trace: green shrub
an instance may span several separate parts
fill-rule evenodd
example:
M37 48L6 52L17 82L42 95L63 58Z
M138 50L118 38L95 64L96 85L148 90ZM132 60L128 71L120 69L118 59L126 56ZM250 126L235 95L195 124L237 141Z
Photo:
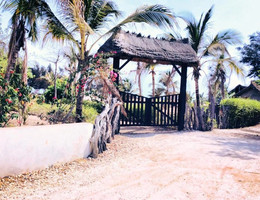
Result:
M220 104L221 106L221 121L220 128L237 128L250 126L255 125L260 122L260 102L255 100L238 98L231 98L233 99L228 99L222 100Z
M64 99L70 99L71 97L72 96L65 93L66 92L66 88L67 82L66 80L58 79L57 80L56 84L57 90L57 99L62 99L63 97L67 97ZM45 102L48 103L54 102L55 98L54 100L54 85L50 85L46 90L44 94Z

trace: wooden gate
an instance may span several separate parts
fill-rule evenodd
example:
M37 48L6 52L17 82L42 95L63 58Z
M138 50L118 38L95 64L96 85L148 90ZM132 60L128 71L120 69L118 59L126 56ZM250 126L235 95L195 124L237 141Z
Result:
M121 115L120 122L121 126L154 126L178 126L178 110L179 94L165 96L148 98L140 96L133 94L122 92L120 92L122 99L124 102L124 107L127 113L128 117Z

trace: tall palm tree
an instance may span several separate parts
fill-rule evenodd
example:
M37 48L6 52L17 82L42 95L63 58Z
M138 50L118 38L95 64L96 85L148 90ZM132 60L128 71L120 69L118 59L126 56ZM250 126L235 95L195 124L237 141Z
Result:
M187 24L187 28L188 34L192 48L194 49L198 56L198 57L202 57L202 55L199 55L200 51L199 50L203 47L206 35L206 30L207 32L208 25L212 16L213 7L211 7L205 15L202 14L199 20L200 21L196 21L194 17L190 15L190 18L187 18L183 17L184 20ZM199 129L201 130L205 130L204 126L201 109L200 100L199 85L199 81L201 65L199 63L199 65L193 68L193 74L195 82L195 86L196 102L198 116L199 125Z
M152 97L155 97L155 76L156 74L155 69L155 65L147 65L147 69L148 67L150 71L149 73L152 75Z
M212 68L211 66L211 70L212 70L210 81L209 79L210 84L213 89L213 94L215 98L216 95L220 88L222 100L223 99L225 98L225 83L227 79L227 70L230 70L232 74L233 70L237 75L244 75L243 70L240 66L239 67L233 57L228 57L221 53L222 54L217 54L213 55L213 59L211 60L210 60Z
M7 69L5 75L5 79L9 81L10 77L10 71L14 69L18 56L18 52L22 49L25 51L25 55L23 64L22 75L22 82L26 84L27 82L27 47L26 38L30 38L33 42L37 40L38 32L38 19L43 19L47 17L54 16L48 4L43 0L4 0L2 2L1 9L12 12L11 22L12 24L12 31L9 44L8 59L8 64Z
M200 21L196 21L194 17L187 18L183 17L184 20L187 24L187 28L188 34L192 48L194 49L197 54L199 61L199 65L193 68L193 74L195 82L196 105L197 109L199 128L201 130L205 130L202 114L200 102L199 81L201 67L203 66L202 59L206 57L209 53L218 50L220 50L229 54L227 50L228 45L238 44L241 40L239 34L236 32L231 30L223 31L217 34L212 40L208 37L207 32L209 25L211 17L212 17L213 7L211 7L206 14L202 14L199 20Z
M176 71L175 71L173 67L171 71L167 71L166 73L162 75L159 82L161 83L164 89L165 96L166 95L174 94L176 91L177 85L177 81L173 81L175 74Z
M120 16L121 12L116 8L116 4L112 1L100 0L60 0L60 7L63 14L63 21L58 20L58 18L54 18L49 20L46 27L48 31L45 36L45 40L49 38L61 41L68 40L73 42L78 49L80 56L78 67L78 70L81 74L79 79L80 83L85 76L84 72L88 69L88 59L91 51L97 42L103 37L116 32L123 26L129 23L135 22L140 23L145 23L159 27L168 27L175 23L175 18L170 10L163 6L158 5L144 6L140 8L109 30L100 35L100 33L112 18ZM78 121L82 121L82 109L83 93L80 89L77 96L76 111ZM92 44L89 46L90 39L93 34L98 36L92 40Z

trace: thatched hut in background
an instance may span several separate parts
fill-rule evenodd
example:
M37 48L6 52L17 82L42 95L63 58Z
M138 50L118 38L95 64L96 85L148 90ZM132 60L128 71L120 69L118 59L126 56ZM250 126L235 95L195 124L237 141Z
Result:
M232 90L231 91L235 92L234 97L236 97L247 98L256 100L260 101L260 85L256 82L252 81L250 85L247 87L244 86L239 88L243 88L241 89L237 92L236 93L235 88ZM236 89L238 87L237 85Z

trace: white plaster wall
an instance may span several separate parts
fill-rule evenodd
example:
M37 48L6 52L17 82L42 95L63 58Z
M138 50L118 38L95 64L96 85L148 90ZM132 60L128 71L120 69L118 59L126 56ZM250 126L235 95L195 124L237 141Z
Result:
M88 123L79 123L75 124L65 124L57 125L37 126L33 126L10 128L4 128L0 129L0 177L19 174L26 172L45 168L53 164L61 162L61 163L71 161L80 158L87 157L90 153L90 145L89 141L92 133L93 125Z

